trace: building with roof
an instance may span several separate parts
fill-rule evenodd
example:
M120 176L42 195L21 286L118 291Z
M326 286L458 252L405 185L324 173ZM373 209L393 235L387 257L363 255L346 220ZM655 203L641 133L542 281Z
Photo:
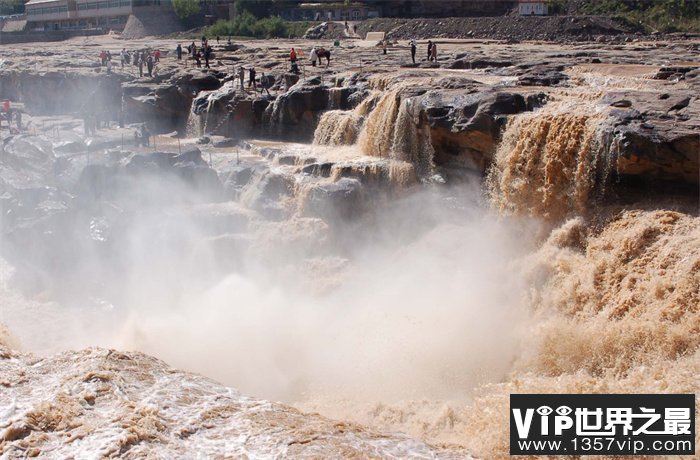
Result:
M548 6L546 1L540 0L519 0L518 9L519 14L523 16L538 15L540 16L548 14Z
M161 0L29 0L25 5L27 21L27 29L32 30L91 29L96 28L122 30L130 14L140 7L152 7L161 5Z

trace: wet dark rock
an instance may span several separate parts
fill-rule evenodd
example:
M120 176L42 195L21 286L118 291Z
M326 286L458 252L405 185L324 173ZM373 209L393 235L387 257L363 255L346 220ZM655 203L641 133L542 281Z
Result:
M224 148L233 147L237 145L238 143L239 142L234 139L230 138L225 138L221 139L213 140L212 145L217 148Z
M684 118L684 112L696 113L700 111L699 102L683 92L671 93L660 99L657 94L637 91L628 91L621 94L617 92L604 95L603 102L623 98L630 101L636 110L614 110L609 113L616 127L616 139L615 143L617 152L616 169L620 176L635 177L648 182L671 182L680 186L696 187L700 177L700 167L698 155L700 151L700 133L697 126L692 123L692 117Z
M361 91L365 88L358 86L348 86L338 87L324 85L320 76L301 81L294 85L285 93L278 96L274 103L267 106L263 115L263 123L268 125L271 134L294 140L308 139L312 137L319 118L322 112L331 108L345 110L353 108L359 101L354 95L356 91Z
M149 86L138 83L125 85L124 92L124 106L126 113L126 123L148 122L152 130L159 131L172 131L180 128L186 120L191 102L191 95L177 87L166 84Z
M239 192L242 188L248 184L256 170L253 166L235 166L223 174L225 178L223 181L225 189L230 192Z
M370 90L363 88L354 92L348 96L347 102L350 108L354 108L367 98L370 94Z
M619 100L613 101L610 105L610 106L620 108L627 108L632 106L632 102L626 99L621 99Z
M203 74L201 75L196 75L191 78L188 83L192 86L198 91L202 91L213 90L219 89L222 85L221 81L215 76L211 74Z
M470 60L466 58L457 59L447 66L448 68L457 69L473 69L496 68L509 67L513 65L513 61L503 60L495 60L480 58Z
M282 202L282 197L292 196L293 186L293 178L289 176L267 170L263 171L256 171L242 191L241 199L245 205L260 212L263 216L273 219L280 219L285 215L286 210Z
M362 213L364 208L362 188L362 184L358 179L352 178L341 178L339 181L328 184L320 184L312 188L309 193L305 208L305 213L323 218L332 222L337 219L347 220L357 216Z
M275 103L269 106L265 113L265 117L276 130L281 134L281 130L296 127L297 135L307 137L311 135L315 126L314 115L327 109L329 104L328 95L328 89L320 84L320 79L316 78L295 84L287 93L279 96Z
M667 110L672 111L676 111L681 110L687 107L688 107L689 103L690 103L691 99L690 97L682 97L682 98L674 102L674 104Z
M567 82L569 78L566 74L559 70L553 69L540 69L534 68L518 76L517 84L521 86L554 86L561 85Z
M700 67L696 66L665 66L660 69L657 73L654 78L656 79L665 80L672 79L679 80L684 79L686 75L690 72L697 71Z
M438 95L430 93L418 98L419 103L415 105L414 118L429 126L431 143L435 151L435 163L440 166L464 168L484 172L491 159L505 124L505 116L527 111L539 106L547 100L544 94L531 94L526 97L518 93L491 90L466 94L462 91L444 92Z
M330 162L326 162L320 163L315 162L310 164L305 165L302 169L302 173L322 177L330 177L333 165L334 164Z
M253 104L260 100L254 96L242 92L232 84L228 84L216 90L200 92L192 103L192 116L200 117L202 126L206 126L206 134L214 134L237 138L250 136L256 133L256 129L260 123L260 117L255 115Z
M123 174L121 168L117 169L116 174L121 175L125 174L133 178L141 177L145 180L155 183L162 181L164 185L171 185L173 192L173 199L179 199L183 197L177 192L188 193L187 189L191 189L192 197L203 199L215 200L221 197L223 188L216 172L202 159L200 151L194 147L181 154L166 152L155 152L144 154L134 155L123 169ZM178 188L176 183L171 182L174 178L182 185Z
M173 169L176 174L187 184L194 188L199 196L205 197L208 200L217 200L222 197L223 187L216 171L207 165L196 164L190 163L176 163Z
M257 154L267 159L271 160L277 157L278 156L283 154L283 150L276 148L265 147L257 149L256 150Z
M296 165L299 160L299 156L295 154L291 153L284 153L276 156L276 160L278 164L283 165Z

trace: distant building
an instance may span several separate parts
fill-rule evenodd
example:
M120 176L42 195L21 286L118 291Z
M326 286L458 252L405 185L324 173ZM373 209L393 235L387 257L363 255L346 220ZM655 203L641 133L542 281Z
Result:
M538 0L520 0L518 5L519 9L519 14L522 16L538 15L540 16L548 14L548 6L546 1Z
M124 28L129 15L133 13L135 8L159 6L162 0L29 0L25 5L27 20L27 30L54 30L98 28L120 30Z

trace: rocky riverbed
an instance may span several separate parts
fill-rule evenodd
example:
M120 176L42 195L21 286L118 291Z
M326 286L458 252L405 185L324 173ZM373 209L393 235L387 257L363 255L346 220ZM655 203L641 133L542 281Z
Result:
M697 352L698 208L700 172L700 41L678 38L560 43L422 38L413 64L405 37L423 32L395 25L387 52L367 41L278 40L213 43L215 56L208 70L175 58L176 39L125 40L110 35L4 49L0 62L0 97L22 114L23 131L1 130L0 323L4 323L0 399L0 452L11 457L100 453L138 458L152 448L174 457L195 451L210 455L461 458L469 454L490 458L506 455L507 422L478 416L502 409L508 392L637 390L697 391ZM161 49L162 57L152 78L118 62L120 49ZM141 353L119 352L114 348L150 353L176 367L198 372L261 399L248 398L213 381L172 368ZM273 79L268 94L249 87L249 67ZM330 65L311 66L307 56L314 45L331 49ZM299 73L289 72L290 47L302 52ZM372 428L306 414L267 398ZM438 61L426 61L426 39L437 39ZM103 121L94 134L84 132L86 113ZM102 48L113 55L111 74L98 61ZM147 146L134 142L144 123L152 135ZM234 79L239 68L246 68L244 89Z

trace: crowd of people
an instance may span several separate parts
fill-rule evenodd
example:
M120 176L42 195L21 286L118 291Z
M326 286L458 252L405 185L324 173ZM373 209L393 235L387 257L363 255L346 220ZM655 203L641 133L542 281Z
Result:
M122 70L127 65L133 65L138 69L139 77L144 77L144 65L146 68L146 72L149 77L153 77L155 68L161 57L161 53L159 49L153 50L149 48L138 50L127 50L123 47L119 56ZM110 50L101 50L100 55L101 66L105 66L108 74L112 73L112 56Z
M134 65L138 70L139 77L144 77L144 66L148 76L152 78L156 66L161 59L161 51L148 48L137 50L128 50L123 47L119 55L122 69L128 65ZM275 78L262 72L259 77L254 66L241 65L233 69L233 78L243 92L250 90L264 92L270 95L269 89L274 85ZM213 50L206 36L202 36L199 46L194 40L186 47L187 53L187 59L193 59L196 63L197 67L201 68L204 60L204 68L209 69L214 56ZM322 57L327 59L326 67L330 66L330 51L320 47L312 47L309 53L309 60L312 66L321 65ZM299 74L299 60L305 53L292 47L289 53L290 71ZM93 134L100 124L99 117L95 116L86 117L85 130L87 135ZM150 134L145 126L139 132L135 132L135 144L148 146ZM112 67L112 53L108 50L100 50L100 61L102 65L107 67L107 73L111 73ZM428 39L427 46L427 62L437 62L437 43ZM411 61L416 64L417 41L413 38L409 42ZM184 50L181 44L176 44L175 55L178 61L183 59ZM383 54L387 54L387 41L381 43ZM21 113L16 120L18 129L21 129ZM217 35L215 43L220 43L221 38ZM248 77L248 83L246 88L245 82L246 72ZM227 45L231 46L231 40L229 36ZM10 118L5 114L5 120Z
M214 57L213 50L206 37L204 35L201 40L201 46L198 48L194 40L190 45L187 46L188 55L196 62L197 67L202 67L201 62L203 58L205 62L204 68L210 68L210 62ZM182 48L179 43L176 49L177 60L182 60ZM217 36L217 43L219 39Z

